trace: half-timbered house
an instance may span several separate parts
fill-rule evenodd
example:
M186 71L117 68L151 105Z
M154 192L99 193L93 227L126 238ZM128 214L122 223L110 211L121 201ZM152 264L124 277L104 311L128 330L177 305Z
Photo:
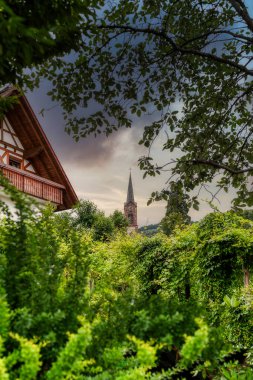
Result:
M37 199L41 203L50 202L56 205L57 210L62 210L71 208L78 200L74 190L69 181L55 153L44 132L27 99L24 95L20 95L17 89L13 87L8 87L0 91L0 97L6 97L16 95L20 96L19 102L12 107L6 114L4 119L0 120L0 169L13 185L23 192ZM10 200L6 198L3 191L0 191L0 198L10 204Z

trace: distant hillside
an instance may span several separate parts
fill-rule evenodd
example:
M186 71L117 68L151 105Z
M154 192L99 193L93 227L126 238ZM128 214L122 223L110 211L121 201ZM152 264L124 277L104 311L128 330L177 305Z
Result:
M151 236L157 233L158 231L159 223L157 224L152 224L145 226L139 228L139 232L147 236Z

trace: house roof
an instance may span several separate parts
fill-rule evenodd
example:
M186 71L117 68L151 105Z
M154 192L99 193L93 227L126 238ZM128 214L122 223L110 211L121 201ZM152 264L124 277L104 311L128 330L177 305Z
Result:
M6 114L7 118L18 137L24 149L24 156L32 163L37 175L64 186L63 199L63 205L59 205L59 209L70 209L78 200L77 196L68 178L55 153L40 124L31 107L26 97L22 94L13 86L9 86L0 90L0 97L8 97L14 95L19 95L19 102L12 107Z

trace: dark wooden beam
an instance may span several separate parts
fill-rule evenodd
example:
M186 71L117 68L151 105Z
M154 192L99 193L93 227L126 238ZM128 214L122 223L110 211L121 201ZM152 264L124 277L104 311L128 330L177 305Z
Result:
M28 150L25 150L24 153L24 159L29 159L37 156L44 151L44 148L40 146L32 148Z

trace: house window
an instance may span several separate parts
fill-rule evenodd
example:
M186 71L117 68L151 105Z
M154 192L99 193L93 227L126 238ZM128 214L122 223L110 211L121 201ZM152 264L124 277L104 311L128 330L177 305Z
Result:
M9 165L19 169L21 169L21 161L18 160L18 159L11 157L9 159Z

